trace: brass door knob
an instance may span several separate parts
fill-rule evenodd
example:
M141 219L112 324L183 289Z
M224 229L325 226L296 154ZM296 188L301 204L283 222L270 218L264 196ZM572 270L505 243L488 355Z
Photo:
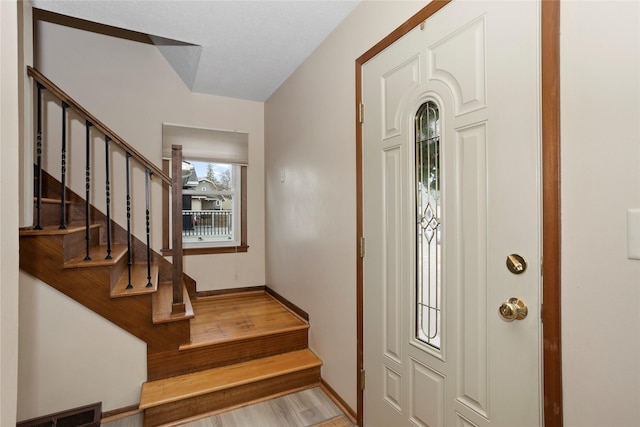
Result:
M525 318L528 313L528 309L526 305L523 301L516 297L512 297L506 302L502 304L499 308L499 312L503 320L510 322L514 320L521 320Z

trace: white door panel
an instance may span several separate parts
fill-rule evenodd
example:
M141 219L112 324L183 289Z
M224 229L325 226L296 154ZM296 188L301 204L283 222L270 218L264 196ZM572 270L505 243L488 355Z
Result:
M424 29L416 28L363 66L362 92L367 116L363 128L363 223L367 246L364 262L364 358L366 377L364 422L367 427L420 426L541 426L540 222L539 3L526 1L501 2L453 1L427 20ZM441 246L441 320L438 325L439 338L432 347L416 337L416 246L414 118L421 105L430 100L440 108L441 140L440 144ZM499 316L498 307L512 296L522 299L528 305L528 317L508 323ZM527 257L527 271L516 276L506 268L506 257L513 252Z

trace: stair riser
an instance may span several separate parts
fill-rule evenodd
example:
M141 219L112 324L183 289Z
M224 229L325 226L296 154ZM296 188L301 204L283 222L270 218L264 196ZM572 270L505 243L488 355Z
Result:
M316 385L320 382L320 367L305 370L251 383L228 389L190 398L151 408L145 409L144 423L145 427L153 427L220 410L282 393Z
M250 360L307 348L308 344L308 329L303 329L277 334L234 341L197 348L156 353L148 353L148 381L152 381L193 372L236 363L246 360Z
M126 271L128 263L128 258L126 254L112 267L110 283L110 289L114 289L113 288L120 278Z
M60 204L58 203L48 203L42 202L41 207L41 220L40 222L42 227L51 226L59 226L61 221ZM65 215L65 220L67 224L70 222L70 214L68 209ZM37 207L35 202L34 205L34 213L37 212Z
M83 232L76 232L64 236L64 261L67 262L81 255L86 255L86 234ZM99 228L90 228L90 248L99 245Z

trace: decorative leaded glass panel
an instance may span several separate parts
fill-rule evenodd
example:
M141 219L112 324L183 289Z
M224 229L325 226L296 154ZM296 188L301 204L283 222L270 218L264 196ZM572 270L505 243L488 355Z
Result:
M442 288L441 267L442 263L441 238L441 179L440 156L440 114L438 106L432 101L428 101L419 108L415 121L416 197L416 270L416 315L416 338L440 350L442 315L441 309L442 297Z

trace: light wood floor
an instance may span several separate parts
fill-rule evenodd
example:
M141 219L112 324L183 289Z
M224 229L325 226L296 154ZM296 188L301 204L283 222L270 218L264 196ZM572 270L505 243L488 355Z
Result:
M308 323L293 314L268 294L261 292L248 292L244 294L236 294L202 298L193 301L193 308L196 315L191 321L191 344L183 347L204 345L266 334L276 331L283 331L296 330L308 328Z
M341 419L336 418L343 415L336 405L332 402L320 388L313 388L307 390L215 415L211 417L185 423L180 425L187 427L307 427L311 426L352 427L345 416ZM142 413L102 425L108 427L139 427L143 425Z

